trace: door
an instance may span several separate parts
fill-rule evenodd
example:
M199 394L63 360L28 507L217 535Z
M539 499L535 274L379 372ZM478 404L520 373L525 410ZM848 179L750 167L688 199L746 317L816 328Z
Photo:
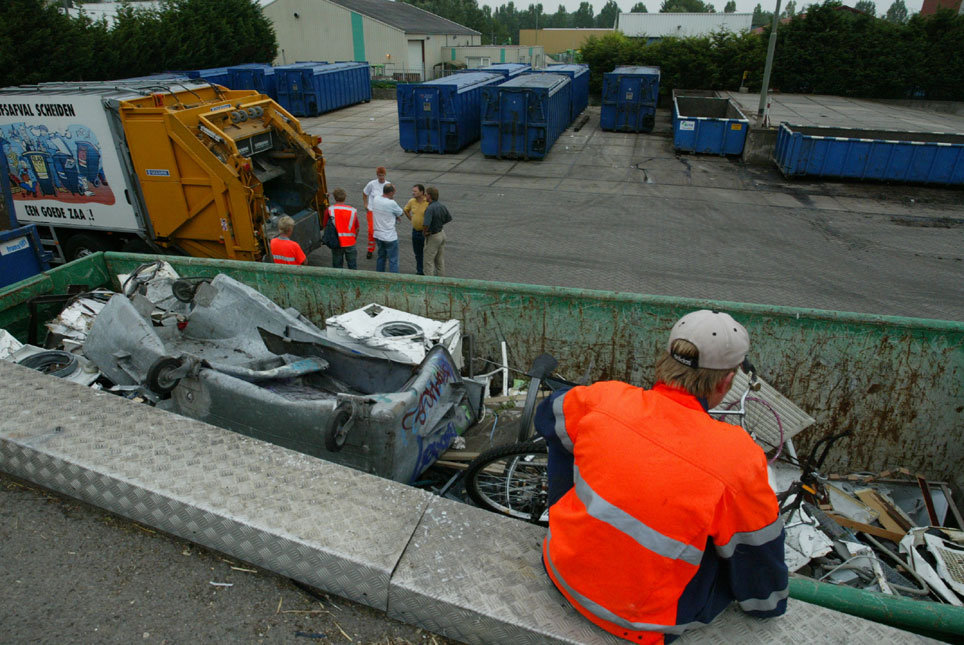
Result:
M506 158L522 158L527 157L527 148L526 143L528 126L527 119L527 92L513 92L504 90L499 93L500 98L499 113L500 126L499 157Z
M656 98L652 95L653 85L648 77L624 75L619 78L619 92L617 98L617 115L616 130L636 132L651 129Z
M406 73L411 75L411 81L421 81L425 80L424 67L424 41L420 40L408 40L408 59Z
M415 90L414 121L416 150L423 152L442 152L441 117L441 101L439 89L430 87L420 87Z

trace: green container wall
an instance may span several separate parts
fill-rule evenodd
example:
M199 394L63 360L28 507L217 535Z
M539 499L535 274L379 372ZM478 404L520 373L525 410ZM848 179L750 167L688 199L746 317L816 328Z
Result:
M825 472L876 471L902 466L932 479L950 481L959 497L964 481L964 323L526 285L343 271L332 269L171 257L166 259L184 276L204 276L223 272L255 288L281 305L295 307L318 325L328 317L374 302L437 319L458 318L475 340L476 355L498 362L501 341L507 341L511 366L524 369L536 355L547 351L559 358L561 374L574 379L591 367L593 380L619 379L650 386L652 367L674 321L687 311L708 306L729 311L749 329L752 359L765 379L818 420L816 425L794 439L799 453L807 450L818 438L850 429L854 436L837 442L824 467ZM105 285L145 261L143 256L109 253L87 257L0 291L0 327L25 338L27 315L26 299L35 294L64 292L69 284ZM477 372L493 369L478 363Z

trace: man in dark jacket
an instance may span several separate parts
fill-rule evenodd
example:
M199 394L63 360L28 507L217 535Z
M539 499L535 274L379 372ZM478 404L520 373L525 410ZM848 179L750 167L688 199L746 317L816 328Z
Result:
M427 276L444 276L444 246L447 239L443 228L452 218L447 208L438 201L439 193L437 187L429 187L426 191L426 196L429 202L423 220L423 233L425 237L424 256L424 271Z

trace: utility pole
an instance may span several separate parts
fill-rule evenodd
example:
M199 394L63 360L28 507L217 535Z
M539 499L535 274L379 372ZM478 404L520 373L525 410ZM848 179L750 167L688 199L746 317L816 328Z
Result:
M776 0L776 8L773 17L763 80L760 96L760 101L758 109L758 117L762 120L766 110L769 86L777 37L777 31L780 18L781 0Z

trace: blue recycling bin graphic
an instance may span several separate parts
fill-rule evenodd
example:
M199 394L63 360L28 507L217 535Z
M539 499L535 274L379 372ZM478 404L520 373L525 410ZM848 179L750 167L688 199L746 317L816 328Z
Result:
M14 200L29 200L47 198L66 203L82 203L93 202L112 206L116 200L103 169L103 158L96 135L84 124L72 124L61 130L51 131L44 125L32 125L22 122L0 126L0 147L9 167L6 179L9 184Z
M21 156L21 158L27 160L29 169L31 170L39 185L41 192L45 195L56 195L56 189L52 172L52 166L50 156L44 152L34 150L25 152Z

